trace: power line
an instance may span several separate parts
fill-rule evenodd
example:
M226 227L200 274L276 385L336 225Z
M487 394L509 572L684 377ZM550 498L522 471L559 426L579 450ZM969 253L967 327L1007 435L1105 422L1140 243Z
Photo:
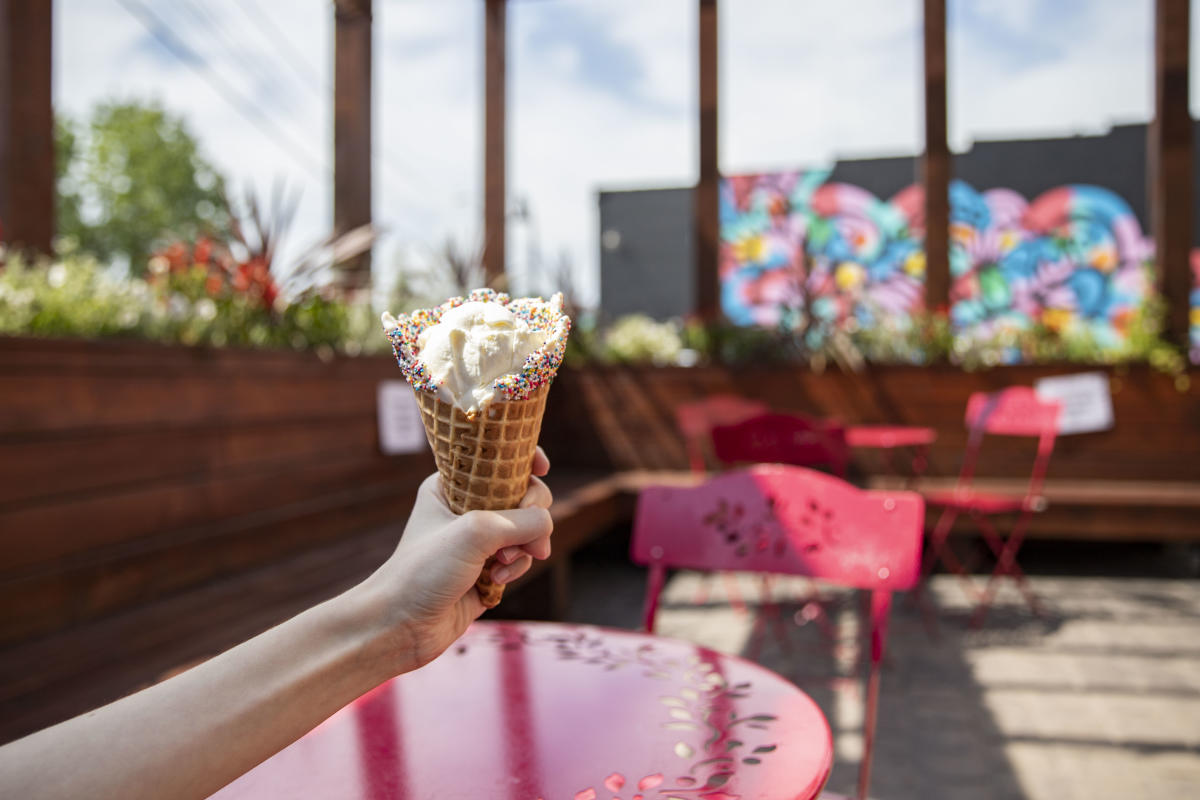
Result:
M291 41L255 0L234 0L233 4L240 9L244 16L250 19L264 39L274 48L276 52L301 79L302 83L321 98L320 86L324 91L326 96L332 94L332 87L327 79L323 79L312 70L312 66L305 55Z
M133 17L177 60L194 71L213 88L230 107L267 137L278 148L289 155L303 168L319 180L324 180L328 175L330 168L272 123L253 102L211 68L207 60L176 35L169 25L156 13L137 0L115 0Z
M319 99L331 98L334 91L331 81L316 76L303 54L294 46L275 21L255 0L232 0L245 16L251 19L260 33L300 81ZM410 198L419 202L424 200L418 192L430 190L430 184L417 173L402 165L381 149L373 148L373 157L380 166L405 187L416 184L415 191ZM318 90L317 85L324 91Z

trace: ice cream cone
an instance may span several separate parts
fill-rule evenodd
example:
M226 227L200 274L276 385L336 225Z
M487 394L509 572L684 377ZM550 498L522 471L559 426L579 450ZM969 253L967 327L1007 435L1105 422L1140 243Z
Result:
M457 515L473 510L515 509L527 490L548 389L563 359L572 321L562 312L563 296L558 293L547 302L539 298L511 298L505 294L482 288L429 309L418 309L398 318L384 312L381 320L400 367L416 395L448 505ZM494 557L486 563L475 587L486 608L499 604L504 589L490 580Z
M471 510L502 510L516 508L527 489L549 387L547 382L524 399L493 402L472 417L432 392L417 390L416 394L428 440L433 451L447 503L453 512L461 514ZM485 607L492 608L500 602L505 586L492 582L490 574L495 559L489 559L477 581L476 588Z

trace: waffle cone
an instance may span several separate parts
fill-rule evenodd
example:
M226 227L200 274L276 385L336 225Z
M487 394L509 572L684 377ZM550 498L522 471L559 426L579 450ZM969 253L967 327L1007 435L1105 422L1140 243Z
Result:
M549 387L547 382L524 400L495 401L472 418L460 409L429 392L416 391L428 440L433 451L444 494L450 509L458 515L472 510L503 510L516 508L527 489ZM500 602L505 586L493 583L489 575L495 559L489 559L477 581L476 588L484 605L490 609Z

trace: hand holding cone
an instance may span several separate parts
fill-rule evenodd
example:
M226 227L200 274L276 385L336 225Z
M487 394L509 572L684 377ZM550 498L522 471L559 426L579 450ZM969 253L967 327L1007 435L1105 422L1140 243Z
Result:
M571 321L561 312L561 294L548 303L535 298L510 301L507 295L479 289L467 298L454 298L437 308L417 311L398 319L384 314L384 326L404 374L414 388L447 503L455 514L472 510L500 510L516 508L527 489L549 386L562 359ZM461 397L450 396L420 357L421 333L440 320L444 312L468 302L497 303L508 308L529 327L543 335L544 343L526 357L519 370L488 381L483 393L495 397L481 406L464 409ZM485 607L491 608L499 603L505 587L490 580L494 558L488 560L475 586ZM461 363L456 376L461 380Z
M471 510L500 510L516 508L527 489L549 386L545 384L525 400L493 402L472 418L455 406L428 392L416 392L430 446L433 450L447 503L454 513L461 514ZM490 573L494 560L489 560L475 585L485 606L491 608L500 602L504 587L492 582Z

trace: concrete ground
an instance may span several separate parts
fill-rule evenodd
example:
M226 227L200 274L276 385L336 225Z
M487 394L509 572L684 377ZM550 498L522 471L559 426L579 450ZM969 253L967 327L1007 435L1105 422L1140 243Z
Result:
M1200 797L1200 581L1195 580L1195 550L1077 545L1062 546L1031 545L1023 561L1047 610L1043 618L1032 617L1016 590L1005 590L981 631L967 631L968 604L962 587L950 576L935 576L931 588L939 633L932 639L914 603L899 597L894 610L882 686L872 798L1029 798L1033 800ZM851 592L826 590L838 646L830 647L816 624L789 624L784 646L769 629L756 660L799 684L824 710L835 734L836 765L828 789L852 794L862 750L862 682L854 679L858 602ZM659 632L744 656L754 653L753 615L730 607L726 580L681 571L669 580L659 618ZM630 565L618 540L583 551L573 564L572 620L628 628L639 625L645 573ZM797 617L805 584L790 580L778 582L773 591L789 621ZM755 602L760 596L757 578L736 575L738 592Z

